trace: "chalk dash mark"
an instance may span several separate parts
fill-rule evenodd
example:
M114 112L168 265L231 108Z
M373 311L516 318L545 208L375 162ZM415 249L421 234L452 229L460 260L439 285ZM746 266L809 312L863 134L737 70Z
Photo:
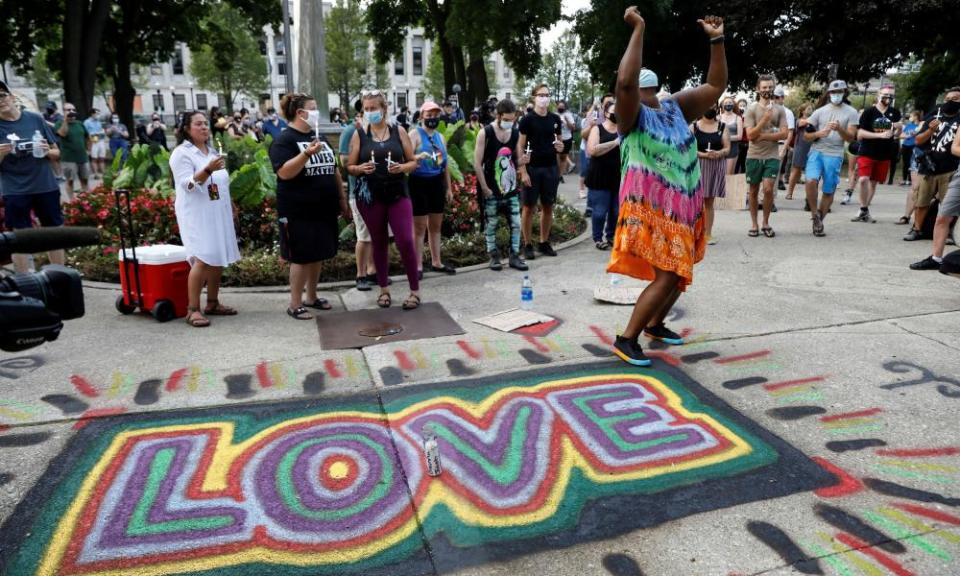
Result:
M722 386L726 389L731 390L738 390L746 387L766 383L768 378L760 377L747 377L749 378L736 379L723 382Z
M160 397L159 393L162 383L160 379L150 379L144 381L139 384L134 397L134 402L138 405L150 405L158 402Z
M87 403L71 395L63 394L52 394L41 397L41 400L59 409L65 415L83 414L89 407Z
M466 376L474 374L476 370L465 365L461 359L452 358L447 360L446 365L451 376Z
M33 433L29 433L0 436L0 448L13 448L24 447L43 443L48 440L52 435L48 432L37 432Z
M868 543L876 546L890 553L899 554L906 552L904 545L879 530L868 524L858 517L840 508L821 503L817 503L814 508L817 515L830 524L843 531L847 532Z
M603 567L613 576L643 576L643 573L635 560L628 555L621 553L612 553L604 556L602 560Z
M302 387L304 394L313 396L321 394L325 386L325 373L320 371L314 371L306 375L303 380Z
M892 482L884 480L871 478L864 478L863 481L871 490L889 496L929 503L938 503L953 507L960 507L960 498L947 497L937 493L911 488Z
M608 357L613 355L610 349L606 349L596 345L587 343L582 345L582 348L587 352L594 356L599 357Z
M531 349L521 349L517 352L530 364L546 364L551 362L550 358Z
M380 368L379 373L384 385L389 386L400 384L404 382L404 374L399 368L392 366Z
M888 444L883 439L868 438L870 439L858 439L826 442L826 448L836 453L841 453L849 451L856 451L874 447L884 446Z
M749 521L746 529L754 536L774 551L785 561L803 574L820 575L824 574L817 559L808 557L800 548L783 530L772 524L760 521Z
M719 353L714 351L701 352L703 353L688 354L681 357L681 359L684 363L691 364L706 360L710 360L719 356Z
M776 419L784 421L789 421L798 420L809 416L827 413L826 409L819 406L787 406L768 410L767 414Z
M249 374L237 374L233 375L228 375L224 377L224 381L227 387L227 391L226 398L233 400L242 400L253 396L257 393L252 389L252 376Z

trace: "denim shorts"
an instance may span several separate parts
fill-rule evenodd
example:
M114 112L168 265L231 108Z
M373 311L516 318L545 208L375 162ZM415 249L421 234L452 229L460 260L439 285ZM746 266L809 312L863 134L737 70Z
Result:
M807 180L822 180L822 189L824 194L829 195L834 194L839 184L840 178L840 172L843 160L843 156L828 156L821 153L820 151L811 149L808 155L805 174Z

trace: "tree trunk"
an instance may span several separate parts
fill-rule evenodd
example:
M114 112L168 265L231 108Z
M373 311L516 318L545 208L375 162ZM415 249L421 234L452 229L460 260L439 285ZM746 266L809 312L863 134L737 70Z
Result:
M65 99L75 105L79 118L85 118L92 106L96 83L102 37L109 13L110 1L103 0L67 0L65 4L66 11L63 27L63 46L61 62Z
M469 88L467 81L466 65L463 48L457 45L451 45L453 51L454 61L453 59L456 81L461 87L461 92L458 97L459 103L462 110L464 106L463 101L471 98L468 92Z
M470 100L464 104L467 110L471 110L477 105L478 101L484 101L490 93L490 90L483 56L473 57L467 70Z
M84 100L80 79L81 70L79 64L83 49L82 40L87 0L67 0L65 4L64 22L62 31L63 41L61 64L65 100L75 104L79 108Z
M129 50L125 42L116 42L116 69L114 73L114 111L119 117L121 122L127 126L132 141L136 135L136 129L133 116L133 107L136 91L132 84L129 71L130 65Z

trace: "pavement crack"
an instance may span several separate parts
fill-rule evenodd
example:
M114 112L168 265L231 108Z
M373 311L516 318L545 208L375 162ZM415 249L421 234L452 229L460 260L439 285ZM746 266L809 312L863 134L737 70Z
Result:
M958 348L923 333L917 332L909 329L901 325L894 321L890 321L889 323L898 328L908 333L931 341L941 345L949 349L960 352L960 348Z

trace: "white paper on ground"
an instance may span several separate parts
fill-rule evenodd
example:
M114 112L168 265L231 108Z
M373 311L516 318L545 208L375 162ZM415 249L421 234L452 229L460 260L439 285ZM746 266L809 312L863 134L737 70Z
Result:
M537 324L552 321L552 317L530 311L514 308L473 320L473 322L505 332L509 332L523 327Z

